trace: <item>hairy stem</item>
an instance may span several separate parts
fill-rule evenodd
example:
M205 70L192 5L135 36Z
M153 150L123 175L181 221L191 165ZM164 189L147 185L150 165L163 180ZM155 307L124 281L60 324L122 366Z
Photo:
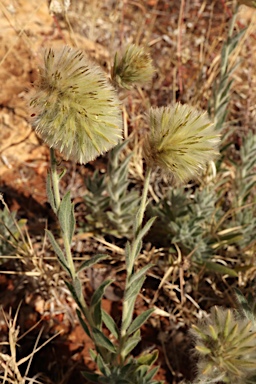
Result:
M147 204L147 198L151 173L151 168L148 168L145 175L144 186L141 199L140 205L134 229L134 238L131 244L131 251L129 255L128 254L129 261L126 266L127 271L126 282L124 297L128 288L130 280L134 272L134 265L137 255L137 249L138 243L136 237L142 226L143 219L145 212ZM120 346L120 351L122 351L122 345L126 342L124 342L126 335L127 327L124 326L125 319L127 318L130 308L129 301L124 300L123 304L122 317L121 335Z
M127 267L127 275L129 279L131 275L133 270L134 264L136 258L136 254L137 244L136 237L142 226L143 219L145 212L147 204L147 198L149 187L150 182L150 178L152 170L151 168L147 168L144 182L144 186L143 190L140 204L138 213L135 224L134 233L134 238L131 245L131 253L129 256L130 259L129 264Z
M50 162L51 170L50 168L52 183L54 196L56 208L58 212L58 210L60 205L61 199L60 200L59 185L59 177L57 171L57 164L54 149L52 148L50 148Z
M53 189L53 193L56 207L57 215L58 217L58 211L60 206L61 200L59 190L59 176L57 170L57 164L54 149L51 148L50 151L51 176ZM63 239L65 251L66 256L68 265L69 267L72 280L74 281L76 274L75 268L68 238L68 234L61 228L61 234Z

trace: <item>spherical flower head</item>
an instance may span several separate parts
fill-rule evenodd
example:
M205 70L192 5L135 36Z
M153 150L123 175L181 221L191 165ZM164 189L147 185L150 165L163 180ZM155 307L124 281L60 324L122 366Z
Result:
M210 316L208 319L197 326L193 326L192 334L196 342L195 348L199 357L198 366L198 376L213 380L217 378L222 382L233 384L244 384L246 379L255 373L256 365L256 329L248 319L238 317L235 311L218 307L213 307Z
M173 178L176 183L185 182L198 176L205 167L207 163L215 158L218 153L219 136L214 132L214 128L207 115L188 105L183 105L177 103L172 106L156 108L151 108L149 114L149 122L150 130L144 142L144 156L147 163L150 167L160 167L162 171L168 174Z
M62 50L46 49L44 56L44 66L40 69L39 78L34 87L34 93L30 102L31 110L32 124L36 131L48 145L60 151L66 159L71 159L80 163L86 163L116 145L122 136L122 127L120 107L115 90L108 82L103 71L97 66L89 61L81 51L65 46Z
M152 64L152 60L149 54L145 52L144 48L134 45L129 45L126 49L123 55L120 58L116 53L114 64L112 71L112 80L122 88L130 89L132 86L137 85L143 84L151 81L154 72L154 68Z

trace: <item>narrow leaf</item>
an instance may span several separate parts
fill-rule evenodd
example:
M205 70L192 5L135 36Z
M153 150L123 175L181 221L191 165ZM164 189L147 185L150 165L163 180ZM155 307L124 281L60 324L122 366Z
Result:
M136 284L130 285L128 289L125 292L124 297L124 301L127 301L134 297L136 297L138 295L143 284L145 279L145 276L143 276L138 280L137 279Z
M76 275L73 281L73 286L78 298L80 298L82 294L82 285L80 280Z
M76 292L73 286L73 285L66 281L65 282L65 283L69 290L73 298L83 313L84 313L82 305L80 302Z
M113 336L117 339L119 338L119 331L116 324L111 316L104 310L102 310L102 319L108 329Z
M96 346L104 347L105 348L112 353L116 353L116 349L114 345L112 343L99 329L95 328L94 327L92 331Z
M148 371L148 366L144 365L140 365L136 370L136 376L138 376L138 378L142 378L141 379L145 377Z
M102 314L101 301L104 294L104 292L107 286L111 284L113 280L106 280L100 285L94 293L91 300L90 311L92 315L94 322L95 327L100 329L102 325Z
M81 371L81 373L83 376L85 378L91 382L94 383L99 383L98 378L99 380L100 375L86 371Z
M55 202L55 201L52 189L52 182L50 174L48 172L46 182L46 189L48 200L55 214L57 213L57 208Z
M67 170L65 169L67 168L63 168L59 175L58 176L59 180L61 180L64 176L65 175Z
M68 267L66 259L63 252L62 251L60 247L56 241L53 235L50 231L46 229L47 230L45 230L50 241L54 251L61 265L68 274L71 275L70 269Z
M237 277L237 272L234 270L225 266L221 265L221 264L209 261L204 261L204 263L207 269L213 271L217 273L226 274L232 277Z
M137 280L139 280L143 275L144 277L146 273L152 266L152 264L148 264L150 265L147 265L142 268L132 275L132 276L129 282L128 287L131 285L132 285L136 284Z
M83 318L82 319L82 314L80 310L78 309L76 309L76 312L80 323L83 329L87 335L91 338L90 332L88 327Z
M137 295L134 295L134 296L130 298L128 302L127 311L123 320L122 326L122 330L127 330L127 328L131 325L134 311L134 306L136 301Z
M127 242L125 248L125 255L126 269L128 270L130 269L130 265L131 259L130 261L131 247L131 243L129 242Z
M69 244L71 244L73 235L74 234L75 224L74 211L74 207L72 203L71 202L70 192L67 192L63 198L60 204L60 206L58 212L58 216L59 220L62 230L67 237L68 235Z
M94 265L100 261L105 260L109 258L110 258L110 256L105 254L97 254L90 258L90 259L83 262L78 269L78 273L79 272L90 267Z
M89 352L91 359L93 362L96 362L97 354L95 351L96 350L90 349Z
M136 240L137 242L141 241L146 234L149 230L153 224L156 219L156 217L153 217L149 219L146 223L140 230L136 236Z
M92 316L95 328L101 329L102 327L102 314L101 301L94 306L90 306L90 312Z
M107 286L108 286L115 280L106 280L100 285L94 293L91 299L91 306L95 306L96 304L100 302L104 294L104 292Z
M111 372L109 368L105 362L104 361L100 354L97 354L95 361L99 369L102 373L103 375L107 377L110 376Z
M151 366L155 363L157 359L159 354L158 350L154 350L153 352L142 355L137 358L137 361L139 365L144 365Z
M133 336L129 337L126 341L122 352L125 357L127 357L130 353L137 345L140 341L141 340L140 331L137 331Z
M143 325L151 315L154 311L154 309L149 309L147 310L139 315L140 316L137 316L130 326L127 331L128 335L130 335L133 333Z
M145 377L145 379L149 382L156 374L159 369L159 366L157 366L153 368L149 371L147 373Z
M234 288L235 294L239 305L239 309L243 312L243 314L246 318L254 323L255 323L255 318L253 314L252 310L249 305L248 302L240 290L236 288Z

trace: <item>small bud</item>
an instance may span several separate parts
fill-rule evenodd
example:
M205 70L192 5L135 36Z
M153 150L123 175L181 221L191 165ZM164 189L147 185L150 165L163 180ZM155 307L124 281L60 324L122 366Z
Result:
M59 150L66 159L71 159L80 163L86 163L116 145L122 136L122 128L120 106L114 89L108 82L103 71L94 64L87 60L82 52L76 49L65 47L61 50L47 49L44 56L44 67L40 68L39 78L34 88L34 94L30 102L32 123L35 130L49 146Z
M134 45L130 45L126 48L125 52L121 58L119 58L116 52L114 64L112 71L112 80L122 88L130 89L132 86L137 85L143 84L151 81L154 71L151 58L149 54L145 52L144 48Z
M156 108L150 108L149 119L150 130L144 142L144 156L147 164L151 167L160 167L162 171L168 174L177 182L185 182L197 176L206 166L207 162L211 161L217 156L218 152L219 135L215 133L213 125L208 118L207 114L200 112L193 107L177 103L173 106Z
M249 320L242 318L238 318L237 314L233 310L214 307L211 311L210 317L197 326L193 326L192 334L195 340L195 347L199 359L198 364L198 378L202 379L213 380L208 382L215 382L218 377L220 382L242 384L246 383L245 379L254 374L256 367L256 332L252 324Z

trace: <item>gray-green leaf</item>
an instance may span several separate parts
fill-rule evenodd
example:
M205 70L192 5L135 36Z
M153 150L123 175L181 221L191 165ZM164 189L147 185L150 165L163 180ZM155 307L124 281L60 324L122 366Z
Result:
M58 244L53 235L48 229L45 230L50 241L54 251L61 265L68 274L71 275L70 269L69 268L65 257L64 254Z
M105 348L112 353L116 353L116 349L114 345L112 343L99 329L95 328L92 331L94 338L96 346L104 347Z
M97 254L90 258L90 259L83 262L78 269L78 273L79 272L90 267L94 265L100 261L105 260L109 258L110 258L110 256L105 254Z
M60 204L60 206L58 212L58 216L61 227L63 232L68 238L69 244L71 244L73 235L74 233L75 226L74 207L72 203L71 202L70 192L67 192L63 198Z
M151 315L154 311L153 307L152 309L149 309L142 313L134 319L134 320L130 326L127 331L128 335L129 335L133 333L143 325Z
M102 310L102 319L106 326L113 336L117 339L119 338L119 332L116 324L111 316L104 310Z

